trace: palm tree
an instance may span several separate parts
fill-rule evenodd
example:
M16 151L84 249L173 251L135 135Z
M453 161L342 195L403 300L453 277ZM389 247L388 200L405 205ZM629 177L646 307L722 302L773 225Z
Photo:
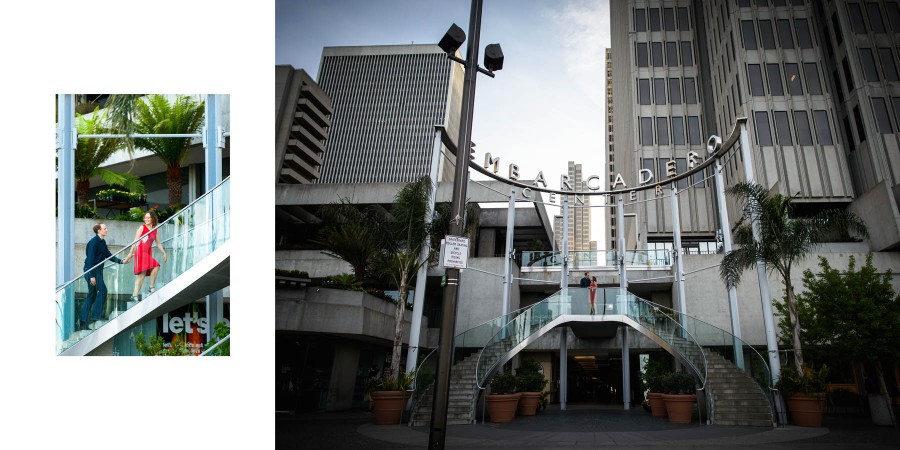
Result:
M204 116L204 102L196 102L188 96L177 95L172 104L164 95L154 94L135 104L134 115L134 132L140 134L184 134L195 133L200 129ZM166 176L170 205L180 205L182 196L181 166L187 157L191 138L135 138L135 144L152 152L166 164Z
M361 282L365 280L368 274L375 255L383 249L383 235L382 231L384 220L381 214L371 208L360 208L353 203L352 199L345 198L337 202L326 205L321 208L319 214L326 225L319 231L319 237L312 242L320 246L325 254L341 259L351 265L355 278Z
M729 285L738 285L742 272L762 261L768 270L779 272L785 287L785 295L791 324L795 366L799 373L803 373L803 359L796 299L791 278L791 269L795 263L805 258L821 243L831 236L849 237L852 233L864 238L868 238L868 231L862 219L850 212L834 209L824 211L812 217L793 217L792 197L776 194L771 194L760 185L749 183L740 183L729 188L728 193L738 198L750 211L758 216L762 241L756 242L753 237L752 224L742 223L735 231L735 242L739 247L725 255L720 267L720 276Z
M143 94L112 94L106 99L105 108L108 112L108 116L111 129L118 133L127 135L122 141L130 156L133 158L134 144L134 139L131 135L135 133L135 126L134 122L135 112Z
M122 143L119 139L109 138L80 138L75 152L74 165L77 198L80 204L86 205L89 197L90 179L96 176L100 176L104 183L111 185L119 185L131 192L144 193L144 186L139 178L130 174L122 174L100 167L109 157L121 148ZM76 128L79 135L94 134L106 134L110 132L109 128L105 125L104 114L96 107L92 116L87 118L81 115L76 115Z

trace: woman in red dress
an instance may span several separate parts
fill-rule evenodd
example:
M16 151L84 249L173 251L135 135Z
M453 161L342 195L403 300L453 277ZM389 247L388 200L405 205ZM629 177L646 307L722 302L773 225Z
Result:
M159 240L157 231L155 228L158 224L158 218L154 211L147 211L144 216L144 224L137 231L135 238L136 242L132 247L124 261L127 264L134 255L134 272L137 276L134 290L131 301L140 301L141 297L139 294L145 275L150 275L149 290L151 294L155 292L155 283L160 265L152 256L152 245L155 240L156 246L162 254L165 263L167 260L167 255Z
M591 281L589 286L590 306L590 314L593 315L595 314L595 303L596 291L598 286L596 277L594 276Z

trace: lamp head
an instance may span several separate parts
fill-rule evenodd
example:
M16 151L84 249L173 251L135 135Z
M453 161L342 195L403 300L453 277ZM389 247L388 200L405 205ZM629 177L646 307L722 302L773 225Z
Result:
M485 48L484 61L484 65L486 69L493 72L501 70L503 65L504 57L500 44L490 44Z
M720 149L722 145L722 138L716 135L712 135L708 140L707 145L707 149L709 154L714 154Z
M454 23L451 26L441 39L438 45L442 50L449 54L454 54L459 48L465 40L466 36L464 31Z

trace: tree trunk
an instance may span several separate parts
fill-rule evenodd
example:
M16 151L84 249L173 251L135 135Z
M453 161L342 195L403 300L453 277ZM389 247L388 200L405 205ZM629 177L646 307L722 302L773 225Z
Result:
M884 379L883 368L880 360L877 361L876 370L877 374L880 385L880 389L883 394L884 398L886 402L888 411L890 415L891 422L894 428L897 429L897 420L894 414L893 409L892 400Z
M166 178L169 197L169 206L182 205L182 182L181 177L182 171L180 165L175 163L167 165Z
M390 369L391 375L394 379L399 379L400 369L400 360L402 349L403 321L402 322L407 296L407 274L405 270L401 277L401 281L398 287L398 302L395 315L395 334L393 344L393 349Z
M792 284L790 280L790 272L783 274L784 278L790 317L792 328L792 333L794 353L794 358L795 366L799 374L803 374L803 359L801 342L800 337L800 327L797 309L797 304Z
M89 180L76 180L76 189L78 204L87 205L88 203L90 184Z

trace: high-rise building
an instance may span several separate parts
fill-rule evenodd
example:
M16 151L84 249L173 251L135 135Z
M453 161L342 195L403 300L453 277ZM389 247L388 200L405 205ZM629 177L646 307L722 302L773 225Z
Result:
M318 179L331 121L332 108L331 101L307 73L302 69L295 69L288 65L276 66L276 156L276 182L306 184L313 183Z
M567 230L567 246L569 251L585 251L598 249L596 241L591 241L591 213L590 196L579 196L573 195L568 198L569 202ZM573 161L568 161L568 179L573 191L589 191L583 178L582 164L577 164ZM562 242L563 216L554 216L554 238L557 249L562 250Z
M463 67L451 61L437 45L413 45L338 47L324 47L318 78L319 85L332 102L334 111L319 183L356 183L409 182L420 176L431 173L432 164L439 164L438 181L452 179L454 156L449 153L433 162L435 125L444 125L453 141L457 139L463 77Z
M612 71L611 48L605 48L605 55L606 77L606 120L607 118L606 141L607 165L610 186L615 182L615 152L614 129L613 102L613 76ZM616 212L614 207L606 211L607 223L609 242L607 249L612 250L616 249L617 236Z
M884 204L891 208L891 226L872 237L874 250L900 245L900 219L895 192L900 174L900 151L896 131L900 123L897 36L900 32L898 2L806 2L801 0L764 2L631 0L627 2L611 2L613 94L615 123L619 124L616 149L610 151L611 178L620 173L629 185L637 185L639 171L647 168L657 181L666 178L665 163L674 159L678 173L686 171L688 151L706 157L705 139L711 135L729 135L738 117L747 117L757 183L781 194L793 196L801 214L829 207L848 207L870 223L884 222ZM701 175L678 182L680 219L686 251L714 252L717 223L712 179ZM650 191L639 193L639 200L625 209L636 214L644 244L649 248L671 248L672 217L670 201L645 201L656 195ZM738 152L723 162L727 186L745 180L740 156ZM733 222L742 216L732 203L728 213Z

